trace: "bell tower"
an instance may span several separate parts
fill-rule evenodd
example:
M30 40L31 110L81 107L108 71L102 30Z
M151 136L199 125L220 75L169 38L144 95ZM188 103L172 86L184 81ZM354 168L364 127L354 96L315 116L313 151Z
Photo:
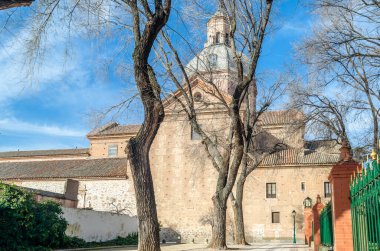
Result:
M205 47L206 47L218 44L224 44L228 46L230 46L230 38L229 40L230 27L228 19L228 14L223 11L220 6L219 7L215 14L211 17L207 23L207 42L205 43Z

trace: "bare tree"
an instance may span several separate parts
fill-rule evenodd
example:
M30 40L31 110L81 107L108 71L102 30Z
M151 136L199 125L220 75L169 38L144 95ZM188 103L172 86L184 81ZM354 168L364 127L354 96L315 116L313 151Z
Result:
M129 158L134 184L136 196L137 213L139 222L139 251L149 251L160 250L159 237L159 223L157 218L157 214L154 191L149 159L149 153L151 145L164 118L164 110L161 98L161 88L157 80L153 69L148 62L150 53L157 36L168 20L171 8L171 0L160 1L156 0L153 11L147 1L130 0L125 2L130 6L133 18L134 49L133 56L135 81L139 91L142 102L144 106L144 121L136 136L130 139L126 150ZM144 15L144 22L141 15Z
M380 45L379 41L380 33L380 6L378 1L350 0L319 0L314 3L320 19L313 32L312 36L304 41L300 47L303 57L316 77L316 82L318 81L328 89L334 86L349 93L353 99L347 101L356 112L364 116L370 117L372 121L371 144L374 149L378 148L377 142L379 137L380 83ZM317 97L308 96L311 98L318 98L319 104L330 105L326 95ZM340 125L340 129L342 133L348 132Z
M323 88L310 84L306 86L302 86L301 84L294 84L289 90L291 93L291 107L296 109L303 110L305 115L304 122L308 124L308 131L318 139L333 139L340 145L344 140L351 146L352 144L349 138L347 126L349 122L348 119L349 115L352 114L353 106L341 95L336 96L332 94L328 96L324 93Z
M44 40L50 28L57 24L66 25L70 33L76 23L79 30L97 28L99 33L108 25L113 24L116 28L128 31L132 30L134 45L133 56L134 78L144 109L144 121L136 136L130 139L126 150L131 168L135 191L137 211L137 215L139 222L139 251L153 251L160 250L159 233L159 223L157 217L154 189L149 160L149 150L165 114L162 103L160 86L156 78L155 73L148 60L153 45L159 33L168 21L171 9L171 0L160 1L134 0L122 0L104 1L100 0L82 1L41 0L32 19L30 36L27 42L33 67L36 61L42 54Z
M3 0L1 1L0 2L0 10L11 8L18 7L26 6L30 6L31 4L34 0Z
M274 84L266 95L261 98L260 106L257 103L257 90L252 90L245 96L246 105L244 121L244 132L243 136L244 146L244 153L241 164L239 177L237 179L235 186L235 193L231 190L230 199L233 209L234 219L234 240L235 244L248 245L245 235L244 220L243 206L244 188L247 177L260 165L264 158L277 151L282 149L286 146L279 140L271 141L265 131L260 128L259 122L263 115L278 97L280 97L284 92L282 80Z
M209 245L210 248L226 249L226 211L228 198L235 184L238 173L244 154L244 121L242 113L242 105L248 92L253 96L249 97L254 104L257 97L257 85L255 79L256 70L272 6L272 1L247 1L221 0L218 15L225 20L228 27L223 41L230 48L235 66L235 84L229 94L227 90L221 89L213 79L213 71L202 72L197 69L188 70L182 61L183 56L175 47L168 33L163 33L163 38L168 48L169 52L165 50L165 46L161 45L158 49L162 54L161 61L168 74L182 98L174 94L171 98L178 102L182 110L186 115L192 128L201 138L206 151L217 173L217 179L215 192L212 198L213 206L213 217L212 238ZM220 138L215 139L214 134L208 133L202 125L199 119L200 113L197 97L193 91L193 85L200 82L206 83L202 90L218 99L218 103L214 105L225 110L228 116L226 132L223 136L225 140L220 144ZM218 44L222 40L217 31L213 38L208 38L208 43ZM249 53L249 58L239 52L238 48ZM183 83L176 73L175 68L179 69L180 74L183 78Z

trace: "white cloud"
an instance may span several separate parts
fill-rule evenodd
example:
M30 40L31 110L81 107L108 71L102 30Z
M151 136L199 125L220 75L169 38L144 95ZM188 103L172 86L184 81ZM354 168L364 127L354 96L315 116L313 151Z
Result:
M0 119L0 131L8 131L20 133L35 134L40 134L54 136L79 137L83 137L88 132L81 130L77 130L53 125L43 124L36 124L23 121L13 118L7 118L3 119Z
M305 22L297 22L293 21L295 22L287 22L280 28L282 32L292 32L292 36L293 34L293 32L300 33L307 33L310 27L309 26L306 22L306 25Z

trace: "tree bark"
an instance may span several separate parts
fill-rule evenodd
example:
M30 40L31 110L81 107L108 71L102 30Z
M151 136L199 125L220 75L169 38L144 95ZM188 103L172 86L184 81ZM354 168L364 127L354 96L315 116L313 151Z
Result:
M0 10L11 8L25 6L30 6L31 4L34 0L4 0L0 1Z
M160 126L165 116L162 101L160 96L161 90L156 78L154 71L148 62L149 56L154 42L158 34L166 23L170 14L171 4L171 0L166 0L163 6L161 1L155 1L155 11L154 15L150 9L147 1L140 1L143 6L148 19L141 32L140 11L137 0L131 0L128 3L131 8L133 19L133 30L135 41L133 56L135 81L144 107L144 121L137 135L129 140L127 148L129 161L133 178L136 198L137 215L139 223L139 238L138 251L160 251L159 226L157 215L154 189L149 159L149 152L154 139Z
M249 245L246 241L245 234L244 222L243 209L242 204L243 206L243 197L245 178L240 177L236 185L236 199L232 194L231 199L234 216L234 243L240 245Z
M128 155L131 167L132 175L134 183L136 198L137 214L139 222L139 251L156 251L160 250L159 233L159 225L157 215L153 182L150 168L149 155L149 150L161 123L164 117L164 111L161 100L154 94L152 89L146 87L141 89L141 93L145 114L144 122L136 137L130 139L128 145ZM136 74L136 82L141 83L149 83L148 69L146 72L140 72L139 69L134 69L140 74Z
M224 197L217 194L212 198L214 209L214 221L212 231L212 239L209 246L211 248L222 250L226 250L227 249L226 240L226 217L227 199L223 198Z
M159 226L156 209L154 189L149 160L149 154L150 146L157 132L160 123L163 119L163 109L162 104L153 101L151 106L146 107L146 120L145 120L141 131L146 132L147 133L139 133L136 137L131 139L128 144L128 152L134 184L136 197L137 214L139 223L139 242L138 251L160 251L159 230Z

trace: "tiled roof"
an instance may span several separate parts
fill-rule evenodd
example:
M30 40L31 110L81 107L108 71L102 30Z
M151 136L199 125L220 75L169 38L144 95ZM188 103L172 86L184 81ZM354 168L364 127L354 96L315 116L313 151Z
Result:
M127 169L127 158L105 158L103 159L76 159L56 160L40 161L0 162L0 180L13 179L39 179L62 178L80 178L103 177L105 178L110 177L126 177Z
M137 133L141 126L142 125L119 125L118 123L112 122L107 124L102 127L96 129L87 134L88 137L97 136L104 136L121 135L126 134Z
M81 148L79 149L64 149L44 150L23 151L20 151L0 152L0 158L8 158L27 157L48 156L57 156L78 155L89 155L89 149L87 148Z
M261 164L261 166L271 166L294 165L309 165L334 164L339 161L339 154L329 154L313 151L309 151L302 149L287 149L272 154L266 157Z
M262 125L277 125L290 124L294 124L302 122L304 117L302 112L294 110L279 110L277 111L268 111L263 113L259 118L259 124Z

